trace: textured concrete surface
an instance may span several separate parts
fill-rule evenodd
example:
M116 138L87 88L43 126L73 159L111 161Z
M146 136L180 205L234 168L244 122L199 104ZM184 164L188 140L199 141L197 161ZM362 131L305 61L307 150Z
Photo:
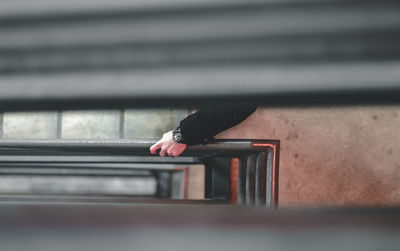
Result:
M109 111L73 111L63 112L62 117L62 138L75 138L84 139L119 138L120 118L120 111L116 110L111 110Z
M151 109L147 110L139 109L134 109L130 110L126 110L125 115L125 137L128 138L142 139L147 138L159 138L166 132L175 129L179 124L180 120L187 116L187 110L163 109Z
M57 112L21 112L19 113L4 113L3 124L3 134L4 138L9 139L53 139L57 137Z
M306 108L260 108L241 124L222 133L217 137L224 138L248 138L281 139L280 181L279 192L281 206L347 206L362 205L366 206L391 205L400 205L400 136L399 132L400 124L400 106L386 106L366 107Z

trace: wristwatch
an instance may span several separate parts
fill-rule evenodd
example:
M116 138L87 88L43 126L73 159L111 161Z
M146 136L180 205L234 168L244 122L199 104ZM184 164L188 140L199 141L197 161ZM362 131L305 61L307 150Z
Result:
M182 136L182 134L180 128L176 128L178 129L173 130L172 135L173 133L173 140L177 142L177 143L184 144L184 140Z

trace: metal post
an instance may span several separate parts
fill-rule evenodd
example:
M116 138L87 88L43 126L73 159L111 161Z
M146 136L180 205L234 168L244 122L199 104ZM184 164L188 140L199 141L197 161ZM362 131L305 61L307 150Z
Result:
M264 187L262 182L263 180L263 170L262 170L264 166L263 165L263 153L258 153L257 156L256 161L255 180L255 199L254 203L256 206L260 206L262 203L262 188L266 189L265 188L265 184ZM265 171L264 169L264 173L265 175Z
M171 196L171 173L166 171L155 172L155 176L157 180L156 197L159 198L170 198Z
M246 189L247 163L247 156L244 156L239 159L238 184L238 204L244 204L246 201Z
M230 192L230 167L229 169L230 158L217 157L219 158L211 158L204 161L206 171L205 192L205 197L209 199L229 200Z
M272 178L273 170L274 152L273 150L269 150L267 154L266 171L266 198L265 196L266 204L264 204L268 207L271 207L273 204L274 197L273 196L273 176Z
M246 205L251 205L252 203L252 172L254 159L254 155L252 154L247 157L246 180L245 189L246 199L245 201Z

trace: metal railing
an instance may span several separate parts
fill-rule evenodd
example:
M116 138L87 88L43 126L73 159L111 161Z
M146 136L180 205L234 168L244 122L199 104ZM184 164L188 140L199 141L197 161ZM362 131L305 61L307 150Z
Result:
M171 169L171 165L194 164L203 163L206 167L206 194L207 199L216 200L225 199L231 203L241 205L258 205L270 207L277 207L278 201L279 140L217 140L207 145L199 145L190 147L179 157L159 157L150 154L149 147L157 141L153 140L139 140L118 139L114 140L0 140L0 174L12 167L14 173L18 169L25 171L30 168L41 168L42 174L46 168L52 169L57 168L72 169L115 170L117 175L121 169L130 170L166 170ZM208 162L218 158L228 159L228 166L219 166ZM219 170L223 170L223 175L215 175Z

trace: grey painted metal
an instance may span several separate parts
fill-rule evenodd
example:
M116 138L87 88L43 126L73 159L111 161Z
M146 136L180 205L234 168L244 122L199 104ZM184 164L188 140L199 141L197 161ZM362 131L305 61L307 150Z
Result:
M160 171L155 174L157 180L156 197L159 198L170 198L172 194L171 183L171 173L166 171Z
M251 199L252 195L251 191L252 175L252 168L254 159L254 155L252 154L247 156L246 172L245 187L245 195L246 193L245 200L245 204L247 205L251 205Z
M239 159L238 182L238 205L245 204L247 199L245 198L247 197L246 190L247 165L248 161L247 160L247 156L244 156Z
M172 190L164 191L171 183L171 177L169 173L176 164L186 164L203 163L223 157L227 160L231 158L239 158L238 187L238 204L252 205L256 203L263 205L264 198L255 199L264 193L260 187L263 183L259 181L260 177L265 180L268 189L266 197L268 207L275 198L274 190L271 186L278 183L272 180L274 164L274 154L278 156L277 147L280 141L274 140L217 140L207 145L194 146L187 149L184 156L176 158L151 156L148 151L149 146L153 144L156 140L132 140L124 139L120 140L0 140L0 171L2 167L7 174L7 168L19 169L30 168L40 170L54 168L76 170L80 168L96 170L157 170L158 180L158 196L164 198L171 196ZM229 173L224 173L221 177L227 180L226 187L229 195ZM269 158L259 157L267 152ZM267 179L264 178L265 168L267 168L266 173ZM224 163L223 167L230 165Z
M29 176L33 175L40 176L101 176L124 177L131 176L138 177L140 176L145 177L152 176L152 173L149 171L144 169L140 170L131 170L129 169L125 170L105 169L107 170L97 169L85 169L81 168L77 169L45 168L41 168L21 167L18 168L14 167L5 168L0 166L0 175L20 175Z
M273 199L273 179L272 181L273 175L272 176L273 170L273 165L274 155L274 151L270 150L267 152L266 173L267 173L266 178L266 205L264 206L271 207L272 207L274 202Z
M174 199L184 199L184 189L185 183L184 185L185 179L185 175L183 171L179 171L175 172L172 172L171 175L171 198Z
M0 205L14 204L24 204L58 205L63 205L68 206L76 205L80 206L93 204L96 205L109 205L116 206L123 204L131 206L138 205L162 205L168 204L170 207L172 204L187 205L222 205L227 206L225 201L199 200L181 200L153 198L140 195L126 195L98 194L83 195L63 194L62 195L56 194L0 194Z
M0 154L7 155L7 153L17 151L22 155L39 155L43 154L48 155L79 155L83 156L88 155L108 155L151 156L149 149L157 140L142 140L120 139L94 140L67 140L64 139L60 140L0 140ZM181 156L192 156L207 157L215 155L223 156L225 154L229 156L245 154L247 152L253 152L258 151L252 145L252 141L246 140L216 140L206 145L198 145L189 147ZM263 142L276 143L273 140L269 141L268 140Z
M71 155L51 155L53 156L41 155L36 156L28 155L21 155L0 155L0 162L15 163L29 163L33 162L46 163L69 163L73 162L78 163L153 163L158 164L162 163L169 164L185 164L202 163L198 158L188 157L173 158L171 157L151 157L129 156L109 156L105 155L93 156Z
M55 140L49 139L37 140L33 139L29 140L7 139L0 140L0 147L5 148L23 148L27 149L32 148L56 148L58 147L66 149L73 147L82 148L128 148L133 150L143 150L143 148L148 148L158 140L153 139L145 140L147 139L76 139L59 139ZM196 151L222 149L230 148L229 150L233 149L243 150L249 147L252 141L247 140L234 140L230 141L222 140L216 140L215 142L208 145L200 146L201 145L193 146L187 150L195 149Z
M256 176L257 154L252 154L251 173L250 186L251 202L250 200L251 205L254 205L255 203L255 194L256 186L255 188L256 182Z
M149 163L108 163L102 162L98 163L76 162L61 162L56 163L42 162L0 162L0 170L6 168L30 168L32 169L37 168L56 169L54 168L71 169L83 169L88 168L94 170L173 170L183 164L175 164L167 163L163 164Z
M254 202L256 206L260 206L261 204L261 195L262 197L261 188L262 177L263 159L263 153L258 153L256 156L256 161L255 180L255 200Z
M222 157L214 156L216 157L206 158L203 163L205 167L205 199L224 200L229 200L231 194L230 191L230 157Z

